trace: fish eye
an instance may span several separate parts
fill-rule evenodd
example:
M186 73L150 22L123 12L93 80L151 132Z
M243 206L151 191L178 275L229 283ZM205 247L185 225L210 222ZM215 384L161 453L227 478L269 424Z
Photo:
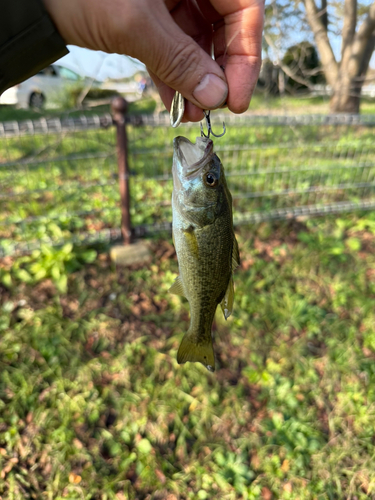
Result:
M215 187L218 183L218 179L216 175L214 173L210 172L205 175L205 179L204 179L207 186L211 187Z

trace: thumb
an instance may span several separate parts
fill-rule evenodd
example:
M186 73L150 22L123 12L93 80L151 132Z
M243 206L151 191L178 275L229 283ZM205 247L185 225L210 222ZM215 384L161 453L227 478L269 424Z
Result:
M214 109L219 107L227 100L228 88L224 73L219 66L191 37L184 33L174 21L165 7L165 12L156 12L152 12L156 17L144 31L144 45L146 49L143 54L134 55L146 65L158 87L164 101L171 101L173 92L168 92L168 87L179 92L189 101L202 109Z

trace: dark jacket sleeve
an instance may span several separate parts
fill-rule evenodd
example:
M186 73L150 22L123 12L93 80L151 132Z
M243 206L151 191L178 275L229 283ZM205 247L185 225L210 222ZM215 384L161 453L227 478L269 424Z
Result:
M0 0L0 94L8 88L32 76L45 67L68 53L64 41L56 29L51 19L47 13L41 0Z

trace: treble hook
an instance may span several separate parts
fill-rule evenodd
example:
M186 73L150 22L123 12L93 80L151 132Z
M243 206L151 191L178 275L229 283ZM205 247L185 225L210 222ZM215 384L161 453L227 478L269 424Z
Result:
M226 129L224 121L223 124L223 131L220 135L216 135L212 130L212 128L210 118L210 110L206 111L207 110L203 110L205 116L207 128L207 136L204 132L202 122L200 123L201 131L201 137L205 137L209 139L211 134L215 137L218 138L222 137L226 132Z

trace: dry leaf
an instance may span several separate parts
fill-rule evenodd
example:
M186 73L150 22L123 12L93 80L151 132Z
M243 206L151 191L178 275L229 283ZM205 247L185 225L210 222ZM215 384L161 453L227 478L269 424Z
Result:
M128 500L124 493L122 492L117 492L115 496L117 500Z
M69 475L69 482L73 484L78 484L80 483L82 479L81 476L74 474L76 473L71 472Z
M82 443L79 439L75 438L74 437L73 442L74 446L78 449L82 449L83 448L83 444Z
M257 454L253 454L250 461L252 468L256 470L259 469L260 465L260 460Z
M166 480L166 476L163 473L163 472L158 469L155 469L155 473L159 481L163 484L165 484Z
M286 493L291 493L293 488L292 489L292 485L291 482L288 482L284 484L283 489Z
M263 500L272 500L272 493L267 487L263 487L261 491L261 493Z
M285 459L282 464L281 467L281 469L284 473L288 472L290 467L289 466L289 460L287 459Z

